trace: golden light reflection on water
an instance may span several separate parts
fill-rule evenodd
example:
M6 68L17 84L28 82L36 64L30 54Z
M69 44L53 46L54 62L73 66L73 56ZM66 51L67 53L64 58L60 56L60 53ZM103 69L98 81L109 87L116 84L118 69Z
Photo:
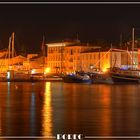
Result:
M110 96L111 92L110 94L110 88L107 87L109 86L105 86L104 88L104 92L102 94L102 99L101 103L105 108L103 112L102 113L102 124L103 122L102 126L102 130L101 131L102 135L110 135L111 133L111 111L110 107L111 105Z
M51 98L51 83L49 82L48 81L45 85L45 86L44 101L42 113L43 114L42 117L43 115L42 127L43 127L42 131L42 135L44 136L48 136L50 135L51 137L52 133L52 113Z
M2 125L1 118L1 110L0 112L0 137L2 134L2 128L1 123Z
M0 137L2 134L2 125L1 127L2 123L2 116L1 112L2 112L1 108L1 104L0 105ZM1 98L0 97L0 102L1 102Z

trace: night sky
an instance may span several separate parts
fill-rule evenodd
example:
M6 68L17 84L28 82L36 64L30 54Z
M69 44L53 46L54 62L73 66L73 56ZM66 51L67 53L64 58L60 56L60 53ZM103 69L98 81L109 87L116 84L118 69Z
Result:
M120 36L121 32L124 40L125 40L131 37L131 29L134 25L134 27L140 28L140 4L134 5L119 4L109 5L97 5L93 4L87 5L86 4L82 5L78 4L78 5L74 4L56 5L57 4L49 5L45 4L41 5L35 5L31 4L31 5L26 4L26 5L20 4L22 5L0 5L0 48L6 48L8 45L8 39L12 32L15 31L15 37L16 47L19 48L22 46L25 46L29 52L35 52L40 50L42 40L42 36L45 35L46 43L54 41L68 39L76 39L76 35L79 34L79 39L83 42L94 42L98 39L103 39L109 42L115 43L118 42L119 44ZM136 32L140 32L140 30Z

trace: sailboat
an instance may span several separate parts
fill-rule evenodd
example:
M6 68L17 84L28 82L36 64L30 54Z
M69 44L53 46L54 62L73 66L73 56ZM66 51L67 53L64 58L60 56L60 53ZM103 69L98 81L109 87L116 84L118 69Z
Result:
M5 70L1 72L0 75L0 81L5 82L15 82L30 81L30 76L28 72L29 71L22 70L21 68L19 69L20 66L19 65L21 57L23 59L27 59L21 56L16 56L15 54L14 41L15 35L13 31L11 38L10 36L9 41L9 43L6 55L4 60L2 60L6 62L1 66L1 67Z
M119 68L113 67L110 72L110 75L114 83L140 83L140 70L136 69L134 69L134 27L132 30L132 68L128 68L130 69L124 70Z

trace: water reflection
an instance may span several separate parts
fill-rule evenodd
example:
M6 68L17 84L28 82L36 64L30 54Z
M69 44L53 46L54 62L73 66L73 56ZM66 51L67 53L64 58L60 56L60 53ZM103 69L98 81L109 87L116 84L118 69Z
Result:
M43 129L42 131L42 135L47 136L52 136L52 113L51 98L51 84L50 82L46 82L45 88L44 99L43 107L42 112L43 115L41 116L43 116L42 121L42 125Z
M30 108L31 112L30 121L30 128L31 126L30 130L31 128L31 133L33 136L37 134L35 134L36 122L36 109L35 100L36 100L34 92L32 92L31 97L31 110Z
M140 115L140 110L139 112L140 104L140 96L139 91L140 87L138 84L137 86L135 85L115 85L114 87L113 85L112 95L112 99L111 97L112 103L112 135L139 135L140 133L139 129L140 123L139 119Z
M54 136L58 133L83 133L84 135L101 136L126 136L130 135L133 136L140 135L140 95L139 93L140 89L140 85L93 85L71 84L62 83L57 82L47 83L38 82L33 84L31 83L16 83L16 87L14 83L0 83L0 136L5 136Z
M111 134L111 128L112 130L111 125L111 95L110 88L107 86L102 87L104 88L104 93L100 93L102 94L101 97L101 104L104 108L100 115L101 117L101 122L102 124L101 123L102 129L100 130L101 134L99 135L103 135L110 136Z
M1 127L2 124L1 119L2 121L1 111L0 109L0 137L2 134L2 125ZM1 107L0 106L0 108L1 108Z
M6 133L10 133L8 134L12 133L12 130L11 125L8 124L11 124L11 120L9 116L11 115L11 107L10 106L11 102L10 98L11 94L10 96L11 90L11 85L9 81L7 84L8 89L6 101L7 101L6 104L6 121L5 119L6 123Z

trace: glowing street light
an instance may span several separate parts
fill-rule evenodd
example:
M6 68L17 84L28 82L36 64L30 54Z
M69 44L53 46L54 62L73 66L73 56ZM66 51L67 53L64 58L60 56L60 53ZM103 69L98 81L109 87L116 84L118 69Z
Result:
M45 67L44 74L45 74L49 73L51 69L48 67L46 69Z

